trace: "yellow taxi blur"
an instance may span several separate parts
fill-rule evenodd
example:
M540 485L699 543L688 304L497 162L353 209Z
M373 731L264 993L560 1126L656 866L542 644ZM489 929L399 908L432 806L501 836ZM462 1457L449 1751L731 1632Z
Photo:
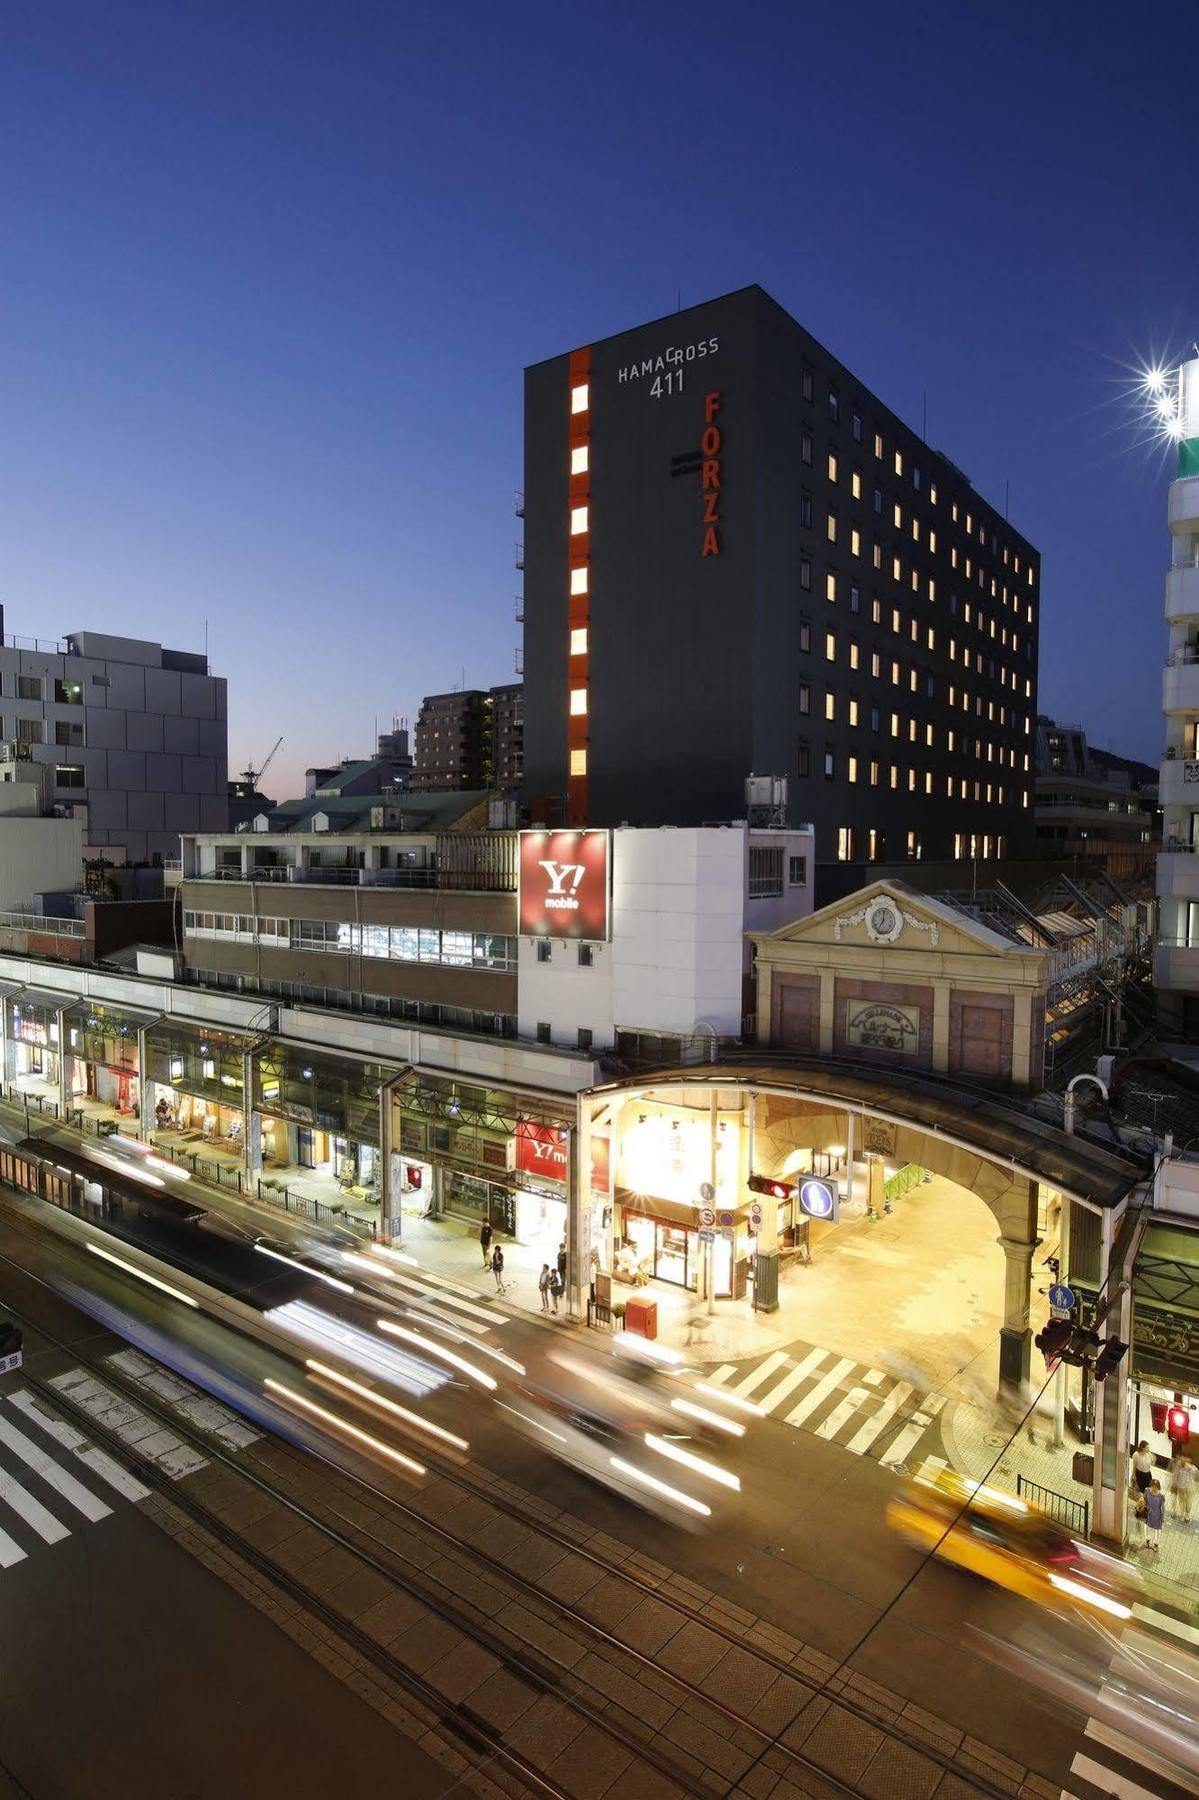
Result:
M1074 1538L1060 1525L1019 1497L944 1468L932 1479L913 1479L886 1507L889 1527L912 1545L1007 1589L1055 1610L1089 1609L1115 1620L1127 1620L1140 1583L1136 1570Z

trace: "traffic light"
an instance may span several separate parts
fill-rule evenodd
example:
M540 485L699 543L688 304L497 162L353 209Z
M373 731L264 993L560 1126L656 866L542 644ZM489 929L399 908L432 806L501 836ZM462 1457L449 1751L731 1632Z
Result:
M1110 1338L1102 1344L1095 1361L1093 1371L1095 1382L1101 1382L1114 1371L1127 1353L1129 1345L1114 1338Z
M1071 1354L1072 1344L1076 1328L1071 1318L1056 1318L1049 1320L1034 1340L1036 1347L1043 1353L1048 1369L1052 1369L1059 1361L1071 1361L1078 1360Z
M750 1173L747 1182L747 1187L752 1192L762 1194L780 1200L790 1198L794 1192L794 1184L778 1179Z
M1188 1442L1190 1433L1190 1416L1187 1409L1180 1405L1172 1405L1167 1413L1166 1424L1167 1435L1174 1445L1184 1445Z

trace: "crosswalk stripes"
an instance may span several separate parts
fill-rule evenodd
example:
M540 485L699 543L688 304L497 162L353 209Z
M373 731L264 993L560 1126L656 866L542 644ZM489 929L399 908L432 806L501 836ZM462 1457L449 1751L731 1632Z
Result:
M112 1509L101 1500L0 1413L0 1444L14 1452L27 1466L81 1515L93 1523L109 1515Z
M84 1434L44 1408L28 1390L20 1389L7 1395L8 1402L20 1411L56 1442L71 1452L79 1461L124 1498L137 1502L149 1497L151 1491L138 1481L103 1451L91 1444Z
M753 1404L758 1411L796 1428L806 1429L856 1455L874 1454L884 1465L907 1468L918 1462L926 1440L938 1437L938 1417L945 1403L944 1396L920 1397L913 1383L823 1348L794 1345L788 1350L775 1350L749 1364L722 1363L706 1380ZM944 1460L933 1457L928 1460L944 1467Z

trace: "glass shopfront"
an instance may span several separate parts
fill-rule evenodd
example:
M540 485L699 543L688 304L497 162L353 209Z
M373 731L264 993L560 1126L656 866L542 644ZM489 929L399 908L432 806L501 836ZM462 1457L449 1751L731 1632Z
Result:
M633 1211L626 1206L623 1210L623 1234L614 1253L615 1275L624 1280L655 1279L697 1291L702 1250L698 1227ZM731 1298L733 1293L733 1241L730 1235L718 1231L711 1245L714 1258L714 1290L716 1298Z
M27 989L12 998L5 1009L8 1020L7 1064L13 1084L19 1092L57 1105L61 1073L61 1049L59 1016L61 1001L56 997Z
M206 1146L241 1154L245 1127L244 1096L244 1055L253 1040L245 1034L165 1020L149 1027L145 1036L147 1115L143 1128L146 1133L161 1134L167 1145Z
M137 1120L139 1113L139 1029L154 1020L154 1014L83 1002L67 1008L62 1016L68 1108L95 1115L112 1114L115 1118Z
M527 1103L524 1096L445 1078L424 1076L410 1079L396 1089L393 1137L401 1170L412 1168L428 1186L431 1202L436 1194L441 1212L477 1226L487 1219L495 1230L539 1251L543 1260L552 1262L566 1233L566 1173L571 1127L569 1115L556 1116Z
M263 1048L254 1058L254 1108L261 1116L262 1167L305 1169L327 1177L345 1191L381 1191L379 1099L381 1088L399 1071L379 1064L316 1055L304 1047L276 1040Z

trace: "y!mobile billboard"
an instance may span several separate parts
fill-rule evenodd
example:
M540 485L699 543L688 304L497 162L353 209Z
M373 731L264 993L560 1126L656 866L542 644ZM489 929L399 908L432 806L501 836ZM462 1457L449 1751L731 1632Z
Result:
M571 832L528 831L521 834L520 855L519 932L524 935L593 940L608 939L609 832L601 830Z

